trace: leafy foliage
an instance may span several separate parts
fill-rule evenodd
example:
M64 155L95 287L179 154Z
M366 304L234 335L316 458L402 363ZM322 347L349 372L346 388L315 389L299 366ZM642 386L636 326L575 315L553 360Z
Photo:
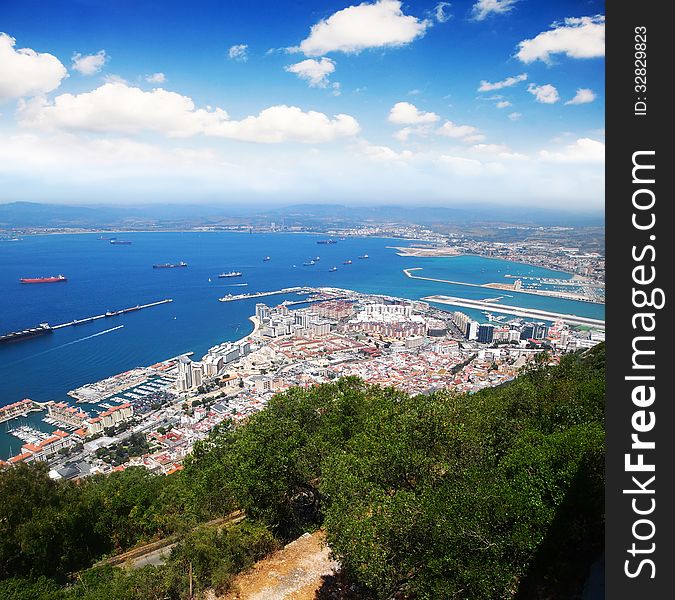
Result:
M604 465L604 346L563 358L559 366L549 368L544 357L508 385L463 395L445 391L411 397L393 389L367 385L356 377L307 389L295 388L274 397L266 408L237 429L226 423L197 445L179 477L157 477L135 469L74 484L49 480L44 468L23 466L0 473L0 591L0 598L43 598L58 600L177 599L186 597L186 572L191 564L197 591L226 588L234 574L276 547L274 535L287 540L308 529L324 526L331 549L365 597L439 600L457 598L469 600L570 598L578 594L592 562L602 550ZM142 540L182 531L167 565L128 572L107 567L82 572L74 586L61 588L46 577L58 580L104 554L125 549ZM193 528L197 522L228 513L242 507L251 521L229 529Z

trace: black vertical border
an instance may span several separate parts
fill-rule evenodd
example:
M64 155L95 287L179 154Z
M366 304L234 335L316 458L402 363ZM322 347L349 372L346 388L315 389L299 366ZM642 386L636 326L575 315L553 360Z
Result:
M653 0L630 2L616 1L607 3L606 20L606 263L607 283L606 316L607 334L606 459L606 524L605 597L609 600L659 600L675 597L675 532L672 515L675 510L671 481L675 473L675 349L668 348L672 338L671 283L675 269L675 241L669 219L670 205L675 202L672 181L675 169L671 162L674 153L667 144L669 132L675 130L672 101L668 96L669 83L675 79L675 69L669 66L675 55L675 34L666 30L666 3ZM624 379L631 374L633 337L641 331L633 329L632 315L646 310L656 313L655 370L647 373L655 375L656 400L651 408L656 414L656 429L640 436L655 440L655 450L643 452L646 461L655 463L655 511L647 517L654 521L656 533L651 540L641 542L633 537L632 526L640 516L634 513L631 504L633 496L623 493L623 489L634 489L630 476L645 474L625 472L624 455L631 451L631 416L637 408L630 398L635 383ZM632 194L638 187L632 182L633 152L654 149L655 185L649 186L656 194L655 208L656 226L649 231L637 231L632 224ZM666 304L661 310L635 308L632 299L634 261L632 254L633 245L640 249L650 242L656 247L656 260L652 263L656 268L655 286L665 290ZM637 27L645 27L647 32L647 91L639 94L635 87L635 35ZM630 558L633 569L641 556L655 562L655 578L650 578L651 568L644 568L640 576L631 579L625 572L625 561ZM634 541L643 549L655 543L654 552L633 558L628 551ZM635 105L639 98L646 97L647 115L635 115ZM645 525L638 532L647 533ZM645 499L644 508L651 503Z

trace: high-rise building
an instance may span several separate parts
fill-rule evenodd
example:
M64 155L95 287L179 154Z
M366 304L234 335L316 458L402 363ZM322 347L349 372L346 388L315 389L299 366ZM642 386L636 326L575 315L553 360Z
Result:
M495 327L490 324L483 324L478 327L477 339L481 343L490 343L493 341L494 331Z
M263 303L257 303L255 307L255 316L261 323L264 319L269 318L271 310L268 306Z
M468 322L466 333L466 338L469 340L476 340L478 337L479 322L472 320Z

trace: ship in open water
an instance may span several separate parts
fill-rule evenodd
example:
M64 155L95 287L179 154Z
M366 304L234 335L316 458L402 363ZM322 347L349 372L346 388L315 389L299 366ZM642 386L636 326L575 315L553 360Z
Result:
M66 282L67 278L63 275L59 275L55 276L46 277L30 278L21 278L20 281L23 285L24 284L51 283Z
M182 261L178 263L174 263L154 264L153 267L155 269L179 268L183 268L188 266L187 262Z
M243 275L242 272L236 271L232 271L230 272L218 274L218 278L226 278L239 277Z
M41 323L39 326L20 331L8 333L4 335L0 336L0 344L9 343L32 337L40 336L48 333L52 333L52 327L47 323Z

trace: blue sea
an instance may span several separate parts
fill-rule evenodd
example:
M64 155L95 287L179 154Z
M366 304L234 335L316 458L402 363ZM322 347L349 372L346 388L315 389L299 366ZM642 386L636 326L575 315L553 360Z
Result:
M172 303L56 331L51 334L0 347L0 406L28 397L39 401L69 399L66 391L138 366L144 366L191 350L198 358L218 342L239 339L250 332L255 302L279 303L291 295L224 303L218 301L224 294L273 290L293 286L332 286L415 299L436 293L478 299L502 296L500 291L406 278L404 268L423 267L415 275L475 283L512 282L505 275L569 278L560 272L499 260L476 257L426 258L399 257L391 246L408 245L401 240L351 237L329 246L315 243L325 236L280 233L260 234L220 232L156 232L114 234L133 243L129 245L112 245L98 234L27 236L18 242L0 242L0 333L18 330L46 322L52 325L171 297ZM604 305L511 293L502 303L604 319ZM59 275L68 277L67 283L21 285L19 278ZM174 263L186 261L188 268L152 269L154 263ZM8 453L4 423L0 432L0 459ZM219 280L218 273L239 270L243 277ZM484 321L483 313L460 309ZM302 264L317 256L321 258L311 267ZM48 430L36 415L29 420ZM21 442L11 437L17 451ZM367 252L369 259L357 259Z

